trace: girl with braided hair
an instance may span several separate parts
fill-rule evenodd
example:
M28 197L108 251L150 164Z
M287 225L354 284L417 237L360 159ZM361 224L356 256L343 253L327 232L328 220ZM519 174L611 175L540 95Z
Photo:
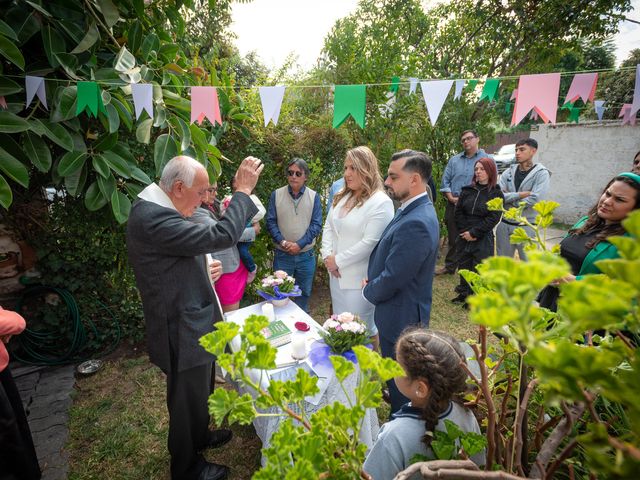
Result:
M420 328L409 328L402 333L396 344L396 359L407 375L395 378L398 390L411 401L394 414L389 422L383 425L376 441L364 463L364 470L372 476L374 480L392 480L396 474L409 466L413 457L418 454L434 460L434 455L430 447L434 430L446 431L445 420L453 421L463 432L481 433L479 425L472 412L462 405L461 397L466 389L467 374L461 364L466 361L458 342L452 337L444 333ZM484 453L474 455L471 459L479 465L484 464Z

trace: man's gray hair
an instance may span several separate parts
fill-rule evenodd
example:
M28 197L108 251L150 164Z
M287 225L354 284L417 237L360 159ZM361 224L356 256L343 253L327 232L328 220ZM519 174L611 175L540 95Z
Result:
M298 158L294 158L289 161L287 165L287 169L291 167L292 165L296 165L304 173L305 177L309 178L310 172L310 171L309 167L307 163L304 159Z
M180 180L188 187L192 187L196 173L199 168L204 168L203 165L196 160L188 156L181 155L174 157L167 163L163 169L160 180L160 187L166 192L170 192L175 182Z

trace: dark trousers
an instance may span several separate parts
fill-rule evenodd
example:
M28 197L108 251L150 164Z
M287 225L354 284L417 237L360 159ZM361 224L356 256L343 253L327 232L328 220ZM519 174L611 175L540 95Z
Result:
M459 258L458 260L459 253L457 249L457 241L459 234L455 221L455 206L452 202L447 202L445 213L445 221L448 233L448 249L444 264L446 270L453 273L458 267Z
M398 411L405 404L409 402L408 398L401 394L396 385L394 379L387 381L387 385L391 402L391 406L390 415ZM382 356L386 358L393 358L395 361L395 342L390 342L380 337L380 348Z
M211 378L212 364L207 364L178 372L174 367L167 375L167 404L169 415L169 426L168 447L171 457L171 480L189 480L197 478L205 463L204 457L197 452L206 447L209 429L208 397L211 390Z
M479 239L474 242L468 242L459 237L457 241L456 248L458 252L458 268L472 271L476 271L476 266L481 263L484 259L493 255L494 247L494 241L492 232L484 237ZM455 291L465 298L473 294L472 288L466 280L460 274L460 284L456 286Z
M8 366L0 374L0 480L36 480L42 478L31 434L20 396Z

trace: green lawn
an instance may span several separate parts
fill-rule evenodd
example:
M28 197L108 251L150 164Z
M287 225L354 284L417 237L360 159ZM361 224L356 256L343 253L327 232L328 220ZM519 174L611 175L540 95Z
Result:
M70 438L67 446L70 462L70 479L148 480L169 478L169 459L166 447L168 423L165 401L165 384L163 375L158 368L150 364L146 355L128 356L106 362L105 366L93 376L78 379L74 401L70 414ZM228 445L218 450L210 450L205 454L209 460L231 466L231 480L246 480L259 468L261 443L252 426L244 427L233 425L234 437ZM476 338L475 329L467 319L465 310L448 302L455 296L453 289L458 280L457 276L436 276L430 327L448 332L460 339ZM329 297L326 279L319 273L310 312L315 319L321 321L329 315ZM382 419L389 415L386 406L378 413Z

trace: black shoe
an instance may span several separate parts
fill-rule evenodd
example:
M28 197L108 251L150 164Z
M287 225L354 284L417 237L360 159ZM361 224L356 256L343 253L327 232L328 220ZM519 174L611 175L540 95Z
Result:
M216 429L218 430L209 431L208 439L205 448L217 448L221 447L229 442L232 438L233 434L231 430L227 429Z
M208 462L207 461L205 465L198 476L198 480L223 480L227 478L228 474L228 469L226 466Z
M466 304L466 296L461 294L455 297L456 298L451 299L451 303L458 304Z

